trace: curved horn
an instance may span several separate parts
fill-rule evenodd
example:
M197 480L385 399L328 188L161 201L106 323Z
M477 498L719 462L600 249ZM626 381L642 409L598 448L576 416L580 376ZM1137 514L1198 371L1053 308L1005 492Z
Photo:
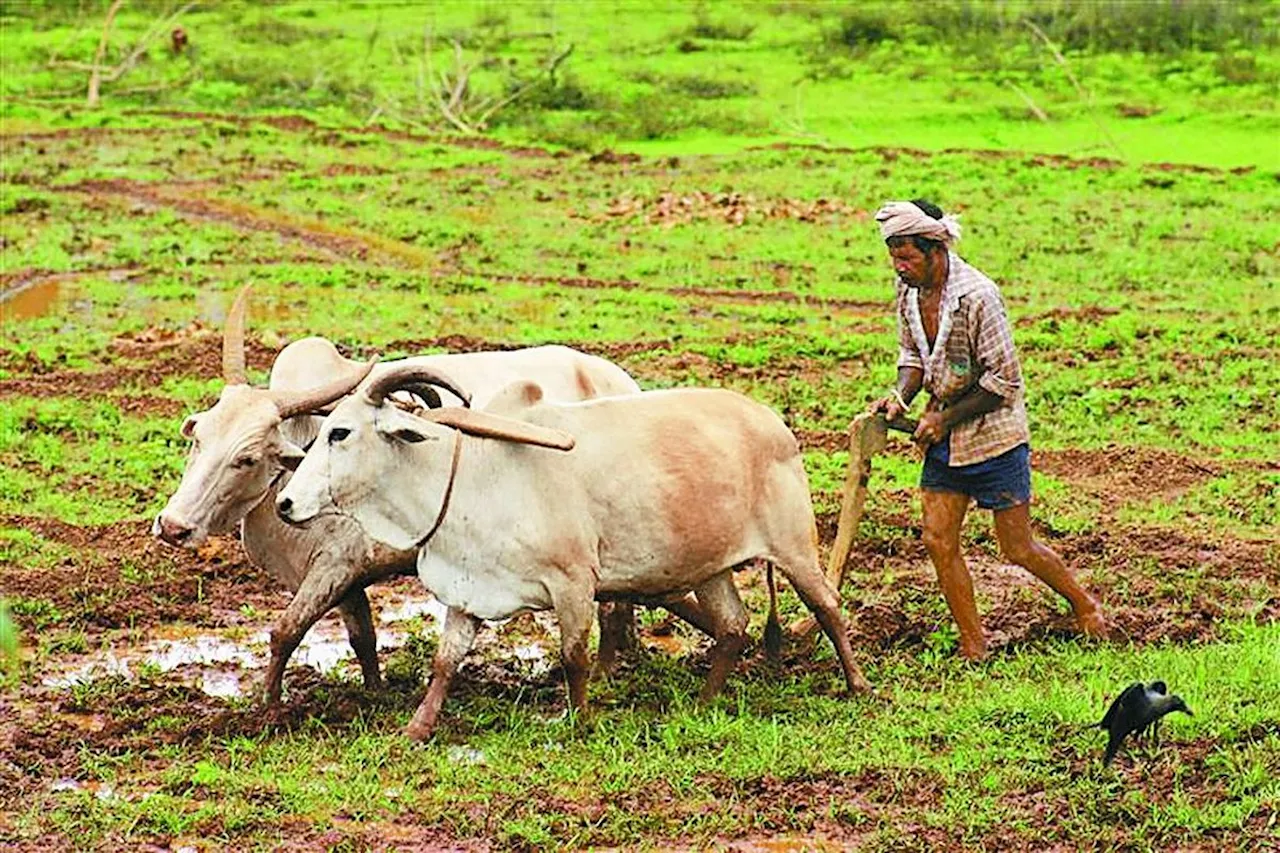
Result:
M424 420L455 428L472 435L567 451L572 450L576 442L574 437L567 432L481 411L451 407L420 412L416 416Z
M224 331L222 357L223 377L226 384L243 384L247 383L246 372L246 363L244 343L244 330L245 312L251 285L246 285L237 296L228 314Z
M377 361L376 357L354 369L347 375L325 385L300 391L275 391L271 392L281 420L301 414L316 412L350 393L367 377Z
M400 390L408 390L417 392L414 387L426 384L441 387L455 395L463 401L464 407L470 407L470 395L445 374L433 368L423 365L405 365L389 370L369 385L365 392L366 396L373 405L380 405L390 393Z

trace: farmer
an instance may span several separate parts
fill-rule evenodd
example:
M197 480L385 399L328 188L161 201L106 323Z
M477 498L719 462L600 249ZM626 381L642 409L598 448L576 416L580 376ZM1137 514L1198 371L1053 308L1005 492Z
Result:
M1081 631L1092 636L1105 636L1107 625L1097 601L1083 589L1058 555L1033 537L1028 509L1031 500L1029 434L1021 372L1005 310L996 284L950 250L961 234L958 223L928 201L888 202L876 215L897 275L897 312L900 348L896 388L870 407L891 419L905 413L923 388L931 395L913 438L926 449L922 475L923 539L960 634L960 655L981 660L987 649L975 602L972 581L961 552L961 528L971 500L993 512L996 533L1005 558L1029 571L1069 601Z

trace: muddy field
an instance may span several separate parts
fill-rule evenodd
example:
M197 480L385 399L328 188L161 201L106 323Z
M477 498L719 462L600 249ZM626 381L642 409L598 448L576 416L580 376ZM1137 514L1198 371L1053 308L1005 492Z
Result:
M1079 849L1083 834L1105 846L1259 850L1273 843L1280 767L1280 688L1257 668L1280 642L1275 331L1243 317L1275 317L1275 298L1198 305L1174 286L1175 271L1206 267L1196 245L1152 236L1126 256L1100 221L1088 243L1101 279L1082 286L1070 255L1047 252L1030 271L1018 258L1095 203L1137 205L1129 189L1163 170L1012 155L772 148L724 158L573 155L367 128L324 128L309 119L148 113L157 125L7 135L0 352L0 588L23 635L23 660L0 701L0 840L16 849L241 847L459 849L650 845L751 851L800 848ZM464 668L435 743L411 747L398 733L419 698L441 611L411 578L372 591L387 691L365 693L338 618L327 616L292 660L283 709L266 714L256 702L269 628L289 597L224 536L192 552L165 547L150 535L150 519L176 484L186 450L177 425L217 396L221 321L234 288L254 281L247 363L260 383L281 345L306 333L327 334L350 356L492 349L558 340L617 361L645 386L716 385L747 391L782 411L806 449L824 552L834 537L849 421L892 377L892 298L867 211L894 187L956 180L980 236L994 170L1013 184L1029 173L1058 188L1035 199L1053 214L1000 241L975 238L972 260L1004 280L1033 394L1038 530L1104 602L1115 628L1108 643L1080 642L1065 607L1023 572L1002 563L986 520L971 520L965 534L993 659L973 667L953 660L955 636L920 541L914 452L901 440L879 459L844 598L859 657L882 692L878 700L841 700L829 649L791 648L776 668L751 649L715 709L692 706L708 644L660 611L642 617L642 650L592 690L593 719L566 720L552 618L523 616L488 631ZM1171 729L1172 746L1102 772L1099 740L1080 731L1130 679L1164 674L1205 714ZM1253 216L1266 175L1232 175L1234 195L1211 209L1195 203L1229 176L1207 169L1177 174L1167 200L1194 237ZM1259 224L1229 261L1259 282L1274 273L1280 244ZM760 571L741 573L756 637L765 611ZM1228 419L1215 392L1231 385Z

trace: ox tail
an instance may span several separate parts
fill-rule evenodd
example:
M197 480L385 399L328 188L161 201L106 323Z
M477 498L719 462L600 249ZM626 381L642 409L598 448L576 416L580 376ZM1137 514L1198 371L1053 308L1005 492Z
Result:
M769 610L764 633L764 645L768 659L775 662L780 658L783 636L777 609L777 598L773 564L769 562L766 566L766 580L769 596Z

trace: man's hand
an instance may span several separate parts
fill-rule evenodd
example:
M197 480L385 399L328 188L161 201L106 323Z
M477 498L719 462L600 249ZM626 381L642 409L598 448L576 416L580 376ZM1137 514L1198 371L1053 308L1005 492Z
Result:
M899 402L895 396L891 395L873 402L869 410L872 413L883 413L886 419L891 421L904 414L907 410Z
M925 446L936 444L942 441L950 431L950 427L941 412L928 412L921 418L913 435L915 441Z

